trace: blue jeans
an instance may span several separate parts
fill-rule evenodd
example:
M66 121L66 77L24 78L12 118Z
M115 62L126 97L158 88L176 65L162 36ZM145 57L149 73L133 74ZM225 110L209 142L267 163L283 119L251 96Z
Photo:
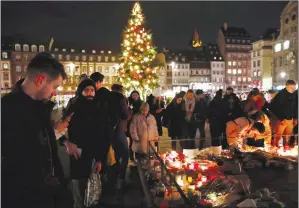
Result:
M114 150L116 158L117 161L119 166L118 169L119 178L122 180L125 180L127 165L128 167L129 153L129 149L127 139L125 132L121 131L119 127L119 125L111 135L111 140L112 146Z

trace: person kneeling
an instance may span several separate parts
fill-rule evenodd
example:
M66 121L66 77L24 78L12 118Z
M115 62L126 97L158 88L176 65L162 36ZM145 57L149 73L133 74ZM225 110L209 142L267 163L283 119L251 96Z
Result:
M149 104L147 103L142 103L139 113L134 115L130 127L130 133L132 137L133 140L132 149L135 153L135 159L139 159L144 156L153 151L149 144L149 142L154 149L155 143L154 145L155 141L158 141L159 136L157 128L157 126L155 118L152 114L149 113Z
M256 122L253 120L249 118L245 117L241 117L237 119L232 121L227 122L226 127L226 133L228 145L232 148L236 148L242 150L240 151L245 151L247 142L246 140L249 138L255 138L255 135L259 134L263 134L265 132L265 128L264 124L260 122Z

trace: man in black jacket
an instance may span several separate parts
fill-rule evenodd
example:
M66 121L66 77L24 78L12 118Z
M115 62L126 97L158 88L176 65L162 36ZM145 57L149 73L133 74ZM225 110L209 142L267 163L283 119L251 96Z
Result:
M194 110L193 115L193 124L194 128L192 128L193 132L192 134L193 138L195 138L197 129L199 129L200 135L200 148L203 148L205 142L204 137L205 139L205 123L207 116L207 105L205 99L204 101L205 96L202 90L196 90L196 101Z
M57 151L56 138L50 118L54 103L49 100L56 92L56 90L62 83L66 76L63 65L46 53L39 53L32 59L27 68L28 73L24 81L16 86L14 92L8 94L1 99L1 106L2 120L1 124L2 132L2 144L1 148L2 154L2 207L9 208L23 207L38 208L46 208L69 207L67 197L62 199L63 204L59 205L58 202L59 198L57 194L60 192L64 195L67 191L61 191L63 176L61 165L57 155Z
M283 135L284 141L284 145L285 149L289 149L289 141L291 134L292 136L293 129L297 124L298 114L297 116L298 108L298 102L297 97L295 92L296 88L296 84L294 80L287 80L286 85L286 87L277 94L271 102L271 104L270 108L274 114L280 121L276 128L275 133L276 135L274 141L274 145L278 147L279 140L280 140Z
M126 171L128 165L129 153L128 144L125 132L127 127L127 120L129 116L129 108L125 97L122 93L123 86L116 84L112 84L112 91L109 98L109 113L111 121L112 133L111 138L112 146L115 152L116 158L119 164L118 178L116 186L117 189L121 189L125 181ZM121 158L121 163L120 161Z

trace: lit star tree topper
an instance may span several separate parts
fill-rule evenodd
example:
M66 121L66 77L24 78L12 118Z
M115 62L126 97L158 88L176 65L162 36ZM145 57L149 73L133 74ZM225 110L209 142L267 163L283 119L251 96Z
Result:
M123 35L122 49L121 60L119 71L119 82L123 84L128 91L133 89L139 91L143 98L148 94L154 89L158 87L158 79L157 70L160 68L154 64L156 52L155 48L152 44L152 36L149 31L144 28L145 19L139 2L136 2L133 7L128 23L128 25L125 29Z

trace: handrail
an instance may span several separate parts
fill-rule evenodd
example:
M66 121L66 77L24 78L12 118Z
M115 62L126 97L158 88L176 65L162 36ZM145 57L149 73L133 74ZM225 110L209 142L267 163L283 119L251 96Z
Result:
M166 171L168 176L169 176L170 180L171 183L174 184L174 185L181 196L184 200L188 207L193 208L201 208L205 207L199 204L195 204L190 201L188 197L186 197L186 196L180 187L177 183L172 174L169 173L167 168L163 161L160 157L158 153L155 150L151 143L149 143L149 146L155 156L159 161L161 165L162 168Z

